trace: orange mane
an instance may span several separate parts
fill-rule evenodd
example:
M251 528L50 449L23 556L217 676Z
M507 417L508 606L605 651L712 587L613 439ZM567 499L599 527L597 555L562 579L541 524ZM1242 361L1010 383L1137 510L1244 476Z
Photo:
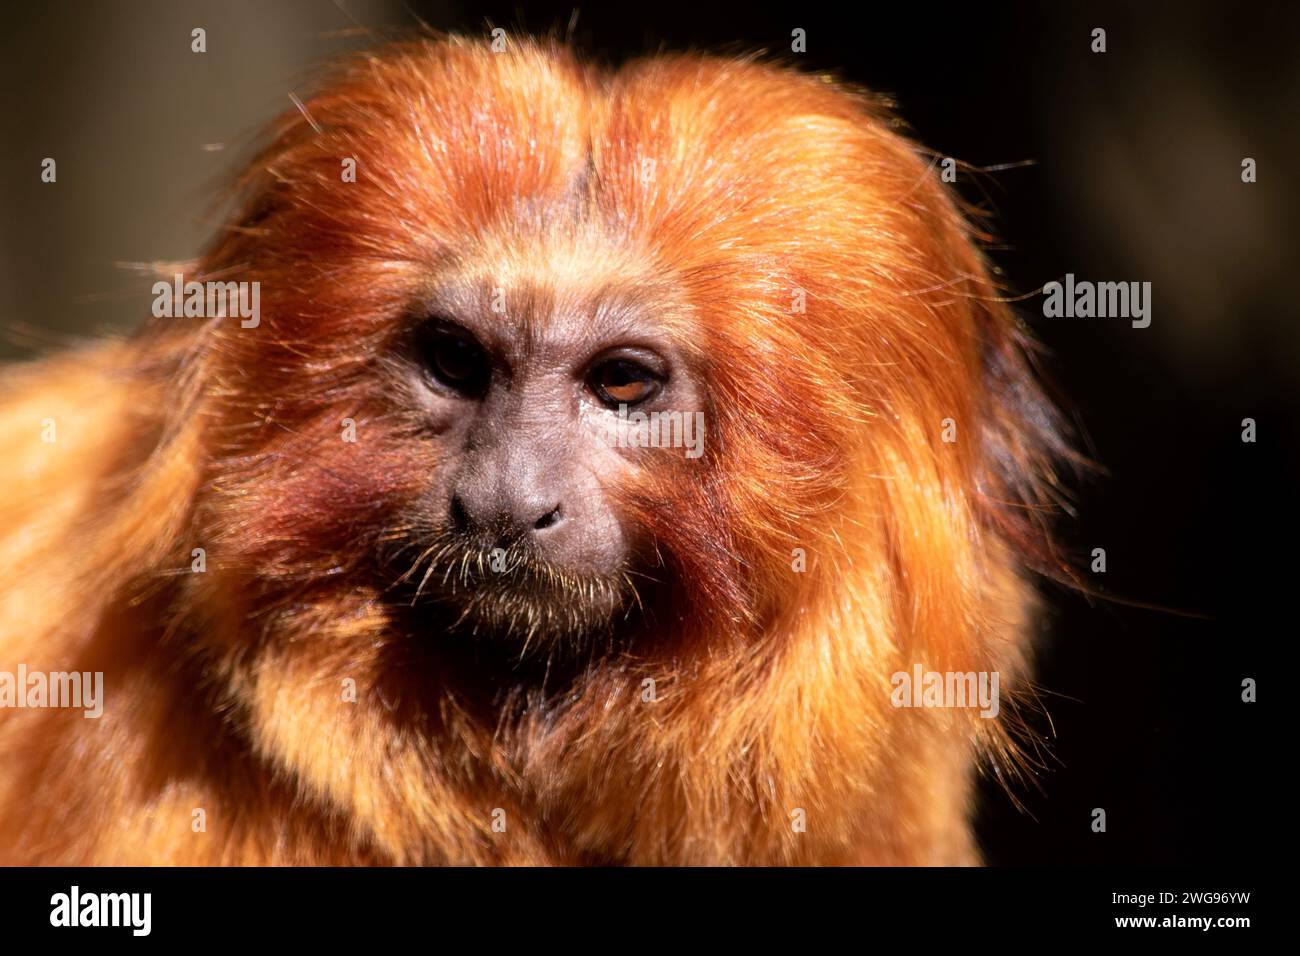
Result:
M651 57L605 73L558 47L514 42L505 53L458 38L408 42L343 61L299 110L283 116L241 182L242 205L191 278L260 282L262 321L155 319L135 336L10 372L0 385L0 430L7 453L0 533L0 666L105 671L105 717L94 722L57 710L0 712L0 863L965 863L978 859L968 827L977 758L1012 758L1013 704L992 721L969 710L893 708L890 675L902 671L997 671L1008 697L1022 689L1033 604L1024 571L1054 566L1047 528L1062 440L1027 366L1017 324L992 285L967 221L933 168L874 97L840 83L764 62L693 55ZM522 686L485 698L448 663L428 683L384 589L400 570L376 561L381 544L405 533L402 511L440 461L412 409L382 382L396 321L437 271L454 266L555 298L631 286L658 304L709 382L708 449L701 463L664 462L647 482L620 490L683 586L661 644L598 657L564 689ZM358 442L338 442L341 420L356 422ZM192 549L206 549L207 572L190 573ZM58 422L58 442L40 441L45 418Z

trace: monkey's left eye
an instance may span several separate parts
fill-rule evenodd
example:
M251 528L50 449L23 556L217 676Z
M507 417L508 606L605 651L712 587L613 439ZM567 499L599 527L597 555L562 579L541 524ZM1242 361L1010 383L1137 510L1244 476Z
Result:
M662 376L636 361L620 358L604 362L592 369L587 378L588 386L601 402L613 409L621 405L637 405L656 395L662 386Z
M484 350L468 332L443 325L436 325L423 332L421 346L426 366L433 378L443 386L466 396L477 397L486 392L491 373L490 363Z

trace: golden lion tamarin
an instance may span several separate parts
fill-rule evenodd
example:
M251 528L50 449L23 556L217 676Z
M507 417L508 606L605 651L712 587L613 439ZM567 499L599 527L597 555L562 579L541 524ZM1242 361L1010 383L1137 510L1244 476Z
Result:
M942 697L969 676L1012 700L1023 686L1033 604L1027 574L1053 564L1048 528L1063 440L1027 365L1024 338L992 285L963 212L878 99L835 81L748 59L662 54L605 72L554 45L515 43L503 54L464 39L420 38L346 60L277 125L240 182L237 214L136 334L7 370L0 386L0 678L0 864L961 864L979 861L969 826L974 772L982 759L1016 766L1009 708ZM99 717L67 704L72 679L103 675Z

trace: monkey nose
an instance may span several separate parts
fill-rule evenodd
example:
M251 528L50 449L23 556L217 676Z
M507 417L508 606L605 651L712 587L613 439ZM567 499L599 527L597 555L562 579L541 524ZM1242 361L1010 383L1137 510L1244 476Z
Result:
M515 500L478 503L456 494L451 498L450 517L452 527L460 531L478 535L493 544L506 544L544 533L558 526L563 520L563 506L558 503L548 506L540 506L526 500Z

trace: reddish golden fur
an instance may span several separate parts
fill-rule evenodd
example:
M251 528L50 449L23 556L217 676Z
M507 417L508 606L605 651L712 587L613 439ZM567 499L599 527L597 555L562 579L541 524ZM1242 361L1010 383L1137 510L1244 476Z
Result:
M104 670L106 713L97 722L63 710L0 711L0 863L808 863L935 864L977 861L968 821L977 759L1015 761L1004 724L964 711L891 708L889 675L900 670L1000 671L1004 695L1021 687L1032 602L1020 569L1051 562L1045 531L1057 439L964 220L927 163L868 95L772 65L696 56L653 57L601 74L559 49L521 45L502 55L463 40L420 40L345 62L301 112L286 115L243 181L244 206L193 275L262 282L262 325L165 318L132 337L8 371L1 384L0 669ZM413 680L412 643L383 597L389 569L374 554L440 456L385 377L380 357L412 295L449 262L535 294L595 302L612 286L653 297L692 349L711 391L707 477L669 462L641 487L620 490L687 586L661 643L596 658L565 695L522 684L494 698L452 665L434 685ZM207 549L208 573L189 574L191 548ZM357 158L358 182L340 183L340 159ZM357 444L337 440L342 418L358 422ZM344 678L357 680L358 702L339 701ZM806 548L808 571L791 571L791 549ZM658 703L641 702L643 678L657 681ZM794 289L807 290L806 314L790 314ZM58 442L39 441L45 418L57 420ZM807 811L807 833L791 829L792 809ZM506 810L507 832L491 831L493 809ZM940 440L944 419L957 423L956 443ZM197 807L206 810L206 833L190 829Z

